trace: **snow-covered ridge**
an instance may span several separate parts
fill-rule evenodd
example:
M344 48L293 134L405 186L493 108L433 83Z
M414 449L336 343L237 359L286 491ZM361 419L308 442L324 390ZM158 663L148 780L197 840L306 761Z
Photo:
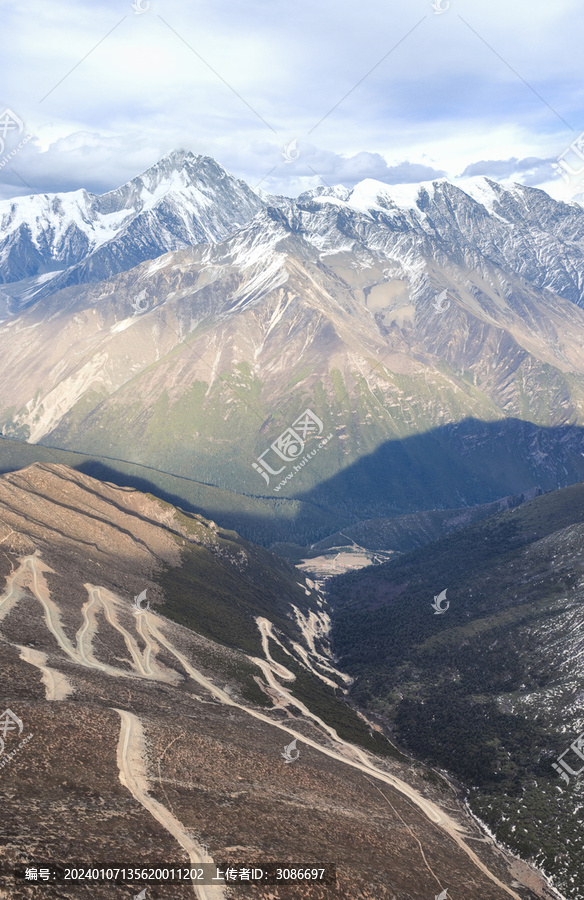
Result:
M374 255L400 260L401 273L419 268L426 258L418 253L428 240L438 240L435 251L443 257L451 246L464 251L469 268L477 268L477 255L584 306L584 279L581 275L584 255L584 212L578 204L561 204L540 190L517 184L499 183L482 176L450 182L446 179L393 185L370 179L362 180L351 190L341 185L307 190L296 199L263 195L227 173L215 160L177 150L126 184L99 197L82 190L69 193L24 197L0 203L0 282L8 286L0 295L0 316L4 320L32 303L73 285L103 281L171 251L201 244L213 245L235 236L239 243L226 242L222 265L247 271L248 289L240 290L234 301L246 307L262 293L287 281L278 244L293 234L323 255L348 252L358 255L361 240Z
M86 236L88 248L92 249L112 238L132 215L132 211L128 209L117 209L108 213L98 213L95 208L97 197L82 190L64 194L50 194L26 196L15 200L0 201L0 235L5 238L24 227L29 233L32 244L40 252L46 244L49 233L52 244L57 248L61 247L66 240L68 231L74 227Z
M348 201L349 205L357 209L385 209L387 203L399 208L419 212L418 202L421 194L425 191L432 199L434 196L435 186L445 179L435 182L424 182L420 183L388 185L372 179L365 179L357 184L353 190Z
M350 191L340 185L330 188L321 188L305 192L298 200L308 199L320 201L324 204L344 206L360 211L368 212L372 210L388 211L388 207L401 211L410 211L419 216L424 216L421 207L434 200L440 188L449 186L460 190L472 199L484 206L489 213L497 215L493 207L499 202L502 194L508 193L517 198L521 198L523 186L518 184L501 185L484 176L474 176L452 182L445 178L413 183L389 184L368 178L360 182Z

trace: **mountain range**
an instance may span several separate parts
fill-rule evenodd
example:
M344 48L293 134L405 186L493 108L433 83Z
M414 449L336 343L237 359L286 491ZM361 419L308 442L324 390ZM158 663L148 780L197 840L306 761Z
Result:
M4 436L136 463L245 495L305 499L357 519L492 502L503 496L535 489L549 490L582 480L584 297L581 286L584 211L578 203L559 203L540 190L478 178L456 185L444 181L394 187L366 180L352 189L319 187L295 199L259 197L210 160L179 151L111 195L88 199L93 215L74 224L71 195L15 199L2 219L10 248L4 292L11 292L0 334L4 351L0 364L0 422ZM272 447L308 410L319 420L318 432L297 434L284 456ZM104 214L122 208L129 221L104 240ZM64 236L74 228L86 235L74 254ZM31 241L47 266L67 266L41 275ZM23 225L27 203L39 206L39 215ZM300 544L322 538L325 534L303 529ZM316 453L317 440L332 436ZM309 453L299 471L292 465Z
M0 203L0 628L4 707L33 733L23 749L2 731L0 790L3 811L0 897L33 897L38 888L15 880L11 867L47 861L138 859L242 864L253 858L337 863L337 896L353 900L429 900L434 896L580 900L584 865L575 826L583 798L579 781L559 777L557 759L580 741L584 673L581 666L582 532L584 525L584 207L555 201L541 190L482 178L394 186L376 182L312 189L293 199L256 192L209 158L178 150L126 184L100 197L84 191L18 198ZM198 900L235 896L284 898L290 888L193 888ZM154 897L193 896L191 886L156 885ZM78 887L45 885L46 897L81 897ZM324 900L329 889L313 884L301 897ZM92 884L91 896L110 897L110 887Z

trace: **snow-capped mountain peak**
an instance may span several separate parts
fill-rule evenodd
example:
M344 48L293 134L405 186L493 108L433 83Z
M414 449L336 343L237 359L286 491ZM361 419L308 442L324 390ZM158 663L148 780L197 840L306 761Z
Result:
M163 253L203 242L216 242L231 234L252 218L265 204L243 181L230 176L214 159L180 150L173 152L127 183L101 196L82 191L31 196L0 202L0 282L8 286L6 291L13 299L12 308L68 285L98 280L128 269L144 260L155 258ZM41 283L38 276L55 271L55 277Z

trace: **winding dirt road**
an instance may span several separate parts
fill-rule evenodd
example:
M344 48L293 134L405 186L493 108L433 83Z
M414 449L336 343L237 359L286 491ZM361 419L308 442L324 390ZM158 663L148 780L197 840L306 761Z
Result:
M130 791L134 797L175 839L188 855L191 867L196 867L210 860L203 847L193 840L173 814L149 794L149 786L146 774L144 736L141 722L137 716L124 710L116 709L121 719L121 726L117 754L120 781ZM224 890L218 885L193 885L193 891L198 900L225 900Z
M335 740L346 753L338 752L322 745L282 723L274 721L257 710L246 707L230 698L224 691L216 687L190 664L161 634L153 620L163 623L149 611L148 616L148 626L157 638L175 657L183 666L190 676L222 702L235 707L272 727L276 727L316 750L344 764L349 765L389 785L403 794L422 810L429 820L443 829L483 873L494 883L515 900L521 900L520 896L497 878L467 845L461 836L464 831L461 825L440 809L437 805L423 797L417 791L404 781L378 768L372 763L364 752L340 738L324 721L320 723L330 735L333 731ZM273 683L296 706L303 707L303 704L291 697L285 687L277 683L274 678ZM270 664L262 661L264 673L272 675ZM308 710L306 711L313 720L318 719Z
M42 674L42 679L45 686L46 699L52 701L60 701L66 699L70 694L74 692L74 689L65 675L57 670L46 666L47 658L46 654L29 647L21 646L20 656L24 661L38 668Z
M21 559L21 565L8 578L5 592L0 597L0 621L24 594L23 588L29 588L41 604L47 626L68 658L77 665L97 669L116 678L143 678L172 682L177 677L157 665L155 672L152 668L152 657L156 656L157 645L165 648L183 667L186 674L223 704L234 707L272 728L276 728L320 753L388 785L405 796L420 809L431 822L443 829L485 876L515 900L522 898L495 876L464 841L464 828L433 802L425 798L406 782L377 767L363 750L343 740L335 731L290 694L286 687L274 679L276 674L283 680L289 681L295 677L283 666L272 660L267 639L272 636L269 620L263 620L260 629L265 659L252 658L272 688L283 694L287 702L320 727L336 745L335 749L323 745L279 721L275 721L258 710L241 705L196 669L162 632L168 623L150 610L136 617L136 631L147 646L143 656L135 640L118 620L117 610L127 610L127 604L105 589L88 585L89 598L82 608L84 622L77 634L75 648L64 632L58 607L52 599L43 573L52 571L41 561L38 552ZM180 844L194 864L200 864L205 856L202 848L188 836L179 821L148 793L142 724L136 715L117 708L122 722L117 756L121 781L135 797ZM108 622L122 634L131 657L128 661L134 671L116 668L96 660L90 644L98 626L95 613L98 603L103 606ZM56 674L46 664L46 656L28 648L19 647L23 659L42 670L48 700L62 699L62 691L70 686L66 678L57 685ZM193 886L198 900L223 900L222 888Z

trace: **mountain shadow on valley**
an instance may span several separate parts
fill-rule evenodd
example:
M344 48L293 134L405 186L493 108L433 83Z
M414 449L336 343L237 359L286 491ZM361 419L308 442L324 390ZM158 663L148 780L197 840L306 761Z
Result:
M200 513L256 543L268 546L280 541L306 546L360 521L377 517L392 517L434 509L457 509L491 502L501 498L535 489L547 492L584 480L584 427L571 424L545 427L513 418L487 422L472 418L385 443L344 468L340 441L334 438L320 453L326 456L326 469L336 473L302 492L303 475L317 461L311 457L278 494L272 490L279 484L273 476L269 486L262 484L262 494L238 493L207 483L124 460L99 457L6 439L0 441L0 472L14 471L35 461L60 461L90 476L151 493L190 512ZM279 477L283 478L295 470L291 462ZM312 449L309 438L305 452Z
M536 488L546 492L584 480L584 427L573 425L545 427L513 418L488 422L470 418L457 423L445 425L427 432L383 443L378 449L338 472L316 488L295 496L299 499L350 513L360 518L401 515L422 510L454 508L477 505Z

